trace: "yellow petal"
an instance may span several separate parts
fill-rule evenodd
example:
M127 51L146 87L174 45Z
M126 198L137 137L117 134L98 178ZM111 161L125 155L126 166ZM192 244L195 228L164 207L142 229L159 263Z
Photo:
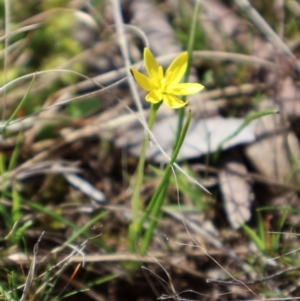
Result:
M179 83L168 87L166 92L170 94L181 95L189 95L197 93L203 89L204 87L204 86L198 83Z
M171 108L176 109L183 107L187 105L187 102L182 101L182 100L177 97L173 95L167 94L166 93L163 97L163 100L165 104Z
M145 48L144 51L144 56L145 66L148 74L150 78L155 80L159 80L159 66L152 53L148 48Z
M151 103L157 103L161 101L162 101L163 95L159 92L155 90L152 91L146 95L146 101L150 102Z
M171 85L179 83L185 72L187 67L187 64L188 56L187 52L185 52L176 57L168 68L166 72L166 76L168 79L168 85ZM172 75L170 74L168 73L172 73Z
M158 79L159 81L163 79L164 75L164 71L162 66L159 66L158 73Z
M140 87L147 91L150 91L154 89L153 84L151 80L143 74L138 71L134 68L131 68L130 70L136 81Z

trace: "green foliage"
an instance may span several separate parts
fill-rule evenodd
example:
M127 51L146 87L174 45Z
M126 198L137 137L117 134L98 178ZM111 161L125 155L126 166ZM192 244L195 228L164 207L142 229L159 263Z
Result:
M222 141L219 143L218 148L215 154L214 155L214 159L216 159L219 155L223 145L228 141L229 141L241 132L248 124L254 120L255 120L264 116L270 115L278 113L278 111L273 109L268 109L262 111L253 113L246 117L241 125L231 134Z
M51 14L43 26L34 31L31 38L30 47L35 54L31 64L45 70L54 68L65 63L69 59L78 54L82 51L80 44L73 38L71 33L76 25L75 19L72 13L68 12L56 12L55 14ZM81 70L80 65L79 67L77 71Z
M57 8L68 7L69 1L67 0L43 0L41 4L43 10L48 10Z
M264 254L272 257L280 255L281 248L280 239L282 234L280 233L282 230L286 220L288 211L286 210L280 217L274 231L270 231L270 228L267 228L268 221L262 218L260 211L257 212L257 231L254 230L250 227L246 225L242 225L242 227L245 232L256 245L259 250Z
M97 98L92 98L94 99L88 99L83 101L77 102L72 102L68 105L67 110L68 115L74 117L85 117L96 111L100 109L102 105L101 104L101 99Z
M192 201L197 209L201 212L205 212L208 208L208 204L206 199L205 194L201 188L199 186L195 185L191 185L191 184L188 178L184 174L180 173L176 173L176 179L174 176L170 178L170 187L177 190L178 189L180 193ZM155 178L160 177L160 179L163 175L164 171L153 166L149 166L150 170L154 172L155 176ZM186 171L189 176L194 179L197 179L197 175L192 170L187 167ZM200 184L203 181L199 180ZM178 210L178 203L176 206ZM181 209L183 208L182 206Z
M8 82L13 80L22 75L22 73L20 69L15 67L10 67L5 73L5 75L4 76L3 65L1 61L0 63L0 68L1 66L0 75L0 86L3 86L5 82L7 83ZM6 78L6 81L5 80Z
M299 33L300 22L299 18L293 16L290 21L286 24L285 28L286 32L286 35L292 37L297 37Z
M90 92L89 88L76 91L77 85L83 78L69 72L52 72L41 74L44 70L64 68L92 76L83 67L89 58L82 62L76 58L85 50L78 39L78 29L82 25L74 12L72 1L62 0L25 1L13 0L9 3L11 10L9 31L13 31L37 22L40 27L9 36L8 60L4 71L4 42L0 46L2 54L0 77L0 86L33 72L38 75L22 79L2 93L1 119L0 180L0 244L0 300L20 300L22 289L15 290L26 281L36 239L42 231L46 231L38 257L37 274L43 276L33 281L28 300L72 300L88 289L95 289L122 276L134 279L136 269L140 263L126 265L118 262L117 267L110 263L94 263L109 268L105 272L94 267L93 263L84 261L86 254L125 255L127 246L132 253L128 256L152 254L151 244L160 249L153 238L164 215L164 210L172 210L180 212L204 212L206 219L210 218L209 213L218 217L218 202L207 203L208 197L201 188L191 183L188 177L198 179L197 175L187 167L184 174L177 172L174 166L191 118L190 112L186 122L183 109L178 112L178 124L174 139L174 146L170 162L161 169L149 167L156 178L145 176L146 151L150 137L146 134L135 179L131 181L132 198L129 213L127 201L127 183L121 183L120 174L132 175L136 161L124 155L124 170L114 169L116 158L111 145L101 132L101 139L84 131L61 147L61 142L78 133L77 128L95 121L98 113L107 109L103 105L106 95L80 101L73 101L60 107L37 114L57 101ZM236 241L250 240L255 244L263 256L251 253L244 255L245 264L250 263L257 275L264 275L269 271L261 258L278 257L278 263L299 266L299 256L297 251L298 237L293 242L293 246L281 238L288 225L292 233L299 231L296 225L289 225L288 213L300 214L298 208L259 208L255 228L251 223L242 226L243 231L229 231L233 241L221 235L229 229L221 229L216 239L220 246L213 258L226 271L229 266L239 269L244 265L234 264L225 257ZM260 73L253 81L253 65L230 61L209 60L201 62L197 71L204 80L207 90L220 90L227 86L238 86L242 83L259 83L265 75ZM210 50L212 39L199 24L199 12L196 5L192 21L189 1L181 0L177 10L170 15L171 23L180 42L191 58L193 50ZM228 100L227 96L217 93L213 114L223 114L226 110L226 116L237 116L246 98L252 111L256 111L262 100L278 90L275 83L264 91L256 91L251 95L234 95L234 106L220 104ZM56 171L59 165L64 165L70 174L75 167L82 177L92 178L91 185L108 191L110 204L95 204L65 180L65 173ZM107 24L107 16L102 10L108 2L101 0L94 0L79 9L89 13L99 26L99 41L117 41L119 37L112 35L113 26ZM248 20L244 19L249 29L249 39L245 46L227 37L223 28L217 28L217 20L209 20L221 34L228 51L250 54L253 49L255 35L259 32ZM299 34L299 18L290 10L285 10L284 39L297 38ZM285 183L294 183L293 192L299 188L299 163L295 154L286 146L290 161L290 174ZM268 21L273 29L277 30L277 16L270 14L270 0L251 1ZM219 144L218 156L224 143L238 134L253 120L275 112L271 110L264 110L246 117L245 122ZM79 251L83 262L69 263L53 268L60 260L79 248L83 242L88 242L88 248ZM275 292L268 288L260 291L266 296L287 298L281 294L289 280L296 283L297 274L289 273ZM112 108L117 98L123 102L128 96L119 84L117 92L108 90L113 99L108 113L115 117ZM6 258L19 252L28 257L28 263L12 264ZM150 196L144 197L144 188L148 191L148 181L159 183ZM19 118L26 122L33 120L20 129L12 129L11 124ZM209 262L196 259L194 269L207 269ZM4 29L4 1L0 0L1 28ZM175 255L182 255L185 250L179 242L173 250ZM180 207L169 195L178 189ZM276 209L277 220L270 222L267 214ZM149 118L149 129L153 124L157 113L152 111ZM281 55L269 59L281 67ZM84 288L67 287L72 283L84 283ZM212 173L216 177L219 160L215 160ZM150 1L163 9L166 1ZM97 235L99 225L103 226L101 239ZM116 116L124 113L118 103ZM85 265L78 276L76 271L80 264ZM235 8L233 2L225 1L228 7ZM208 244L207 252L213 251L213 244ZM28 172L29 176L22 178L19 174ZM281 76L279 67L273 75ZM122 216L115 223L114 214ZM113 282L108 290L112 291L115 287ZM173 221L172 227L182 226ZM244 279L240 270L236 273ZM61 278L67 280L61 286ZM174 167L177 177L172 176ZM30 171L36 171L33 178ZM14 48L19 42L22 46ZM184 196L188 203L182 202ZM45 163L46 168L40 167ZM237 12L241 16L246 14Z
M206 193L200 187L196 185L192 185L187 177L181 173L178 173L177 178L177 184L174 178L172 178L171 182L174 185L178 184L178 187L181 194L191 199L197 209L202 212L206 211L208 209L208 205L205 197ZM197 175L191 170L188 170L187 173L192 178L197 179ZM201 179L199 179L200 184L201 183Z
M89 282L87 284L88 287L92 287L98 285L100 285L113 280L117 278L119 276L115 274L111 274L109 275L105 275L107 276L100 277Z
M189 16L184 8L184 2L180 0L179 5L182 9L178 9L177 13L178 13L177 17L173 20L172 24L176 33L177 37L181 43L186 48L191 38L191 35L194 40L193 50L194 49L196 50L201 49L207 49L208 47L208 42L209 40L200 26L195 26L195 31L191 34L190 29L191 25L191 21L190 16Z

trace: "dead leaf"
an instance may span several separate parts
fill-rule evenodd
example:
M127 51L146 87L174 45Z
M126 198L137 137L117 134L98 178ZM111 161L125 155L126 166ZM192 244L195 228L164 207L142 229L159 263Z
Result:
M295 117L300 115L300 107L299 90L296 86L295 82L294 81L291 77L286 77L281 84L278 95L279 101L282 108L283 114L287 117Z
M189 159L201 156L211 152L215 152L219 146L220 143L242 125L243 119L241 118L229 118L213 117L205 119L200 118L192 120L184 142L177 159L180 160ZM173 115L171 116L166 116L162 119L156 121L152 131L159 144L168 155L171 155L177 126L178 117ZM128 137L125 142L124 136L120 135L120 139L117 139L116 143L118 147L128 146L130 153L136 156L140 155L141 144L144 135L144 131L135 129L129 134L127 130ZM253 142L256 138L255 133L255 122L253 122L236 136L224 144L222 150L227 149L236 145ZM159 162L165 162L166 159L155 143L150 143L147 153L147 158Z
M241 161L237 161L233 162L228 160L220 171L218 177L219 175L219 182L220 188L223 198L224 205L228 220L231 224L232 228L237 229L251 218L251 205L254 197L253 196L252 189L250 184L242 175L247 175L247 170L245 166Z
M274 180L278 180L283 182L287 182L291 176L291 166L288 151L285 142L286 139L291 152L297 161L299 162L300 158L300 150L298 140L293 131L288 133L269 136L260 140L253 144L246 147L246 154L258 171L269 178Z
M151 49L156 56L169 53L175 53L181 50L180 44L176 38L173 28L170 25L165 14L155 5L149 1L134 0L131 5L132 17L132 24L136 26L145 33L148 39Z

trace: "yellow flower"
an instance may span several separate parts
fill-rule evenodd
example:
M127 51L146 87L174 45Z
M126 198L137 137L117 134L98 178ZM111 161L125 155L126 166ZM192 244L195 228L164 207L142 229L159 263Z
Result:
M147 72L149 77L145 76L134 68L130 69L137 83L145 90L149 92L146 96L146 101L154 104L163 101L168 106L175 109L183 107L188 104L174 95L182 96L194 94L202 90L204 86L197 83L179 83L185 72L187 67L188 54L185 52L176 57L168 68L164 75L163 66L159 66L153 55L149 49L145 47L144 52L144 59Z

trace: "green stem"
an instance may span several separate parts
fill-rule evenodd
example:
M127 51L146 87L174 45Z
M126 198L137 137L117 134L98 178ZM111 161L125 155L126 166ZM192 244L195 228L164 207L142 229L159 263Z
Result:
M171 175L172 167L177 157L185 138L191 119L191 111L188 114L187 120L184 126L173 153L171 159L168 163L164 174L162 180L160 184L153 195L149 204L137 227L138 234L140 233L145 222L151 212L153 217L150 221L149 226L144 236L141 248L140 253L143 254L145 253L151 241L154 229L156 228L157 221L161 213L161 210L165 196L169 181L170 175Z
M0 130L0 134L3 134L4 136L7 127L10 123L17 115L17 114L20 110L28 98L30 92L34 82L36 75L37 74L35 74L32 79L28 88L25 94L20 102L17 106L17 107L14 111L10 116L4 125Z
M149 140L149 132L147 131L144 138L142 146L141 153L137 168L135 181L131 200L132 214L132 222L129 228L129 235L130 251L135 252L138 236L137 227L139 219L139 212L141 205L141 199L140 199L142 183L143 183L144 168L145 166L146 152ZM151 129L153 125L156 118L157 111L161 103L157 104L151 104L150 115L148 121L148 129Z
M168 186L168 179L170 178L171 172L171 168L168 168L164 173L166 177L167 182L164 186L163 184L161 190L160 188L160 193L157 197L155 201L151 207L153 208L152 218L146 231L141 245L140 254L143 255L145 254L151 242L152 237L158 221L161 215L162 209L161 211L166 194Z

